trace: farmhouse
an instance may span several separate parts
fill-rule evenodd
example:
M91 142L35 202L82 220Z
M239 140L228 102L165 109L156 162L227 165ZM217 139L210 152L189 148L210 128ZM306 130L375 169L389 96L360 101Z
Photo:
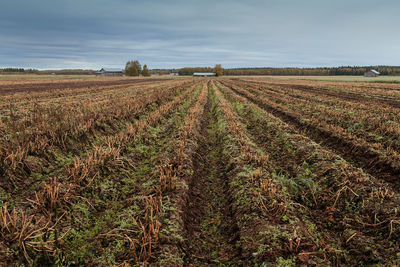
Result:
M95 73L98 76L121 76L123 75L123 71L122 69L114 68L102 68L100 71Z
M364 73L365 78L366 77L377 77L381 74L377 71L375 70L371 70Z
M196 72L192 74L194 75L193 76L203 77L216 76L216 73L204 73Z

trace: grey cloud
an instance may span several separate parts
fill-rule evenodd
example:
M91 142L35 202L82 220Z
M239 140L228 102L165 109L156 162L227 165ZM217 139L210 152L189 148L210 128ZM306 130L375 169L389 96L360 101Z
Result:
M44 68L99 68L103 66L120 67L129 59L138 59L152 68L159 68L222 64L227 67L295 66L306 67L313 66L368 65L376 64L399 65L400 57L400 37L397 33L397 12L400 6L399 1L389 0L378 1L366 0L345 1L315 0L302 1L298 0L253 0L249 1L229 0L211 1L189 0L153 1L103 0L36 1L22 0L3 2L0 11L0 66L14 66Z

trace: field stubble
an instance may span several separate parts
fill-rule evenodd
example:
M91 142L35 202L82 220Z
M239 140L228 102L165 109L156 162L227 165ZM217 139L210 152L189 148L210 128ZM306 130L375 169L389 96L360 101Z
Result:
M0 126L0 260L9 264L48 265L115 265L124 266L148 264L175 265L300 265L319 266L344 265L399 265L400 216L398 212L400 205L399 188L400 150L399 85L259 79L246 77L242 79L223 79L135 80L123 79L46 82L39 81L0 81Z

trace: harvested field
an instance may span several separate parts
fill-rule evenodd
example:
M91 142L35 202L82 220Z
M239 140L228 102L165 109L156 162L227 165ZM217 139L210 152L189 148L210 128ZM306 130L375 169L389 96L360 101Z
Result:
M37 79L20 81L0 80L0 261L9 265L122 266L159 265L176 266L371 266L398 266L400 262L400 85L347 82L268 79L251 77L235 78L226 77L209 79L127 79L123 78L46 81Z
M78 79L74 80L68 79L37 80L26 80L22 82L18 81L2 81L0 84L0 95L4 95L17 93L24 92L35 92L59 90L67 89L88 88L102 87L106 86L110 86L114 87L118 85L132 85L138 83L152 82L161 81L165 81L165 79L140 79L118 78L109 79L99 78L94 78L92 79Z

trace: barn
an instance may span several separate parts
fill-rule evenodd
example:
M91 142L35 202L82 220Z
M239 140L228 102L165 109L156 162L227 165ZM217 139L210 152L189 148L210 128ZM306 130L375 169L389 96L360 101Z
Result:
M364 73L365 78L366 77L377 77L381 74L377 71L375 70L371 70Z
M103 68L98 72L96 72L96 75L99 76L122 76L123 74L123 70L118 68Z
M208 77L217 76L216 73L204 73L197 72L193 73L193 76L202 77Z

